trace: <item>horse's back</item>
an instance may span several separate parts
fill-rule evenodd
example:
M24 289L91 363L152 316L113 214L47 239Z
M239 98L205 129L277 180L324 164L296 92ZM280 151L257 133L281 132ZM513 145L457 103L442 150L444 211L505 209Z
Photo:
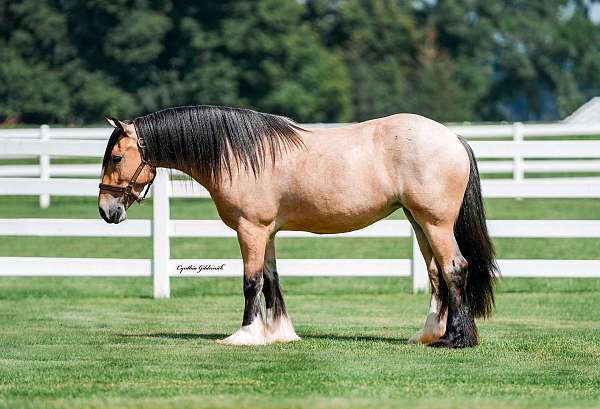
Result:
M327 150L333 161L347 162L358 158L368 164L364 169L367 173L375 171L389 179L397 192L415 184L427 184L434 180L468 176L469 168L469 160L464 148L456 135L444 125L421 115L406 113L402 113L338 128L317 131L316 139L325 141L322 150Z
M325 139L325 144L332 145L338 144L350 149L354 148L359 149L373 146L379 149L388 149L406 157L416 154L421 155L429 155L436 153L445 156L455 156L464 157L464 149L457 137L449 128L442 124L426 117L417 114L407 113L401 113L335 128L324 128L311 130L308 134L315 134L317 139L321 140ZM327 146L333 152L337 151L334 146Z
M443 206L446 199L453 201L461 200L469 170L469 161L463 146L455 135L443 125L418 115L399 114L338 128L313 129L299 132L304 146L283 151L272 166L265 166L257 177L250 172L243 172L235 176L233 181L224 183L229 187L212 193L220 215L231 227L236 228L239 220L244 219L263 224L272 224L275 230L302 230L320 233L332 233L350 231L364 227L386 216L401 206L429 208Z
M407 201L427 205L417 195L429 202L431 194L443 194L450 184L457 184L448 180L454 177L468 177L468 160L464 149L455 135L443 125L418 115L408 114L395 115L338 128L315 129L302 135L307 148L297 151L289 157L285 168L280 170L284 182L280 184L282 210L286 213L283 228L300 229L321 232L349 231L366 226L396 210ZM456 190L456 186L450 186L450 190Z

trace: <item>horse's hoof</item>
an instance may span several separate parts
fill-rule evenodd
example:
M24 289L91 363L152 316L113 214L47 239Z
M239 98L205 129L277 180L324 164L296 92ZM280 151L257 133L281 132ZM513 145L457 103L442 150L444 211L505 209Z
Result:
M296 333L290 322L290 326L283 326L277 327L274 329L270 327L268 331L267 338L269 343L287 343L302 340Z
M460 348L474 347L478 344L478 332L475 322L466 305L462 304L452 317L448 319L448 325L444 334L439 340L429 345L435 347Z
M472 338L467 339L463 336L457 333L450 334L446 333L445 335L434 342L433 342L428 345L432 347L451 348L456 349L461 348L475 347L478 343L478 341L476 338Z
M442 338L432 343L428 344L428 346L436 348L444 348L457 349L469 347L474 345L467 345L463 343L454 341L453 340L445 339Z
M439 348L455 348L457 347L453 345L452 341L446 338L441 338L434 342L429 344L430 347Z
M424 331L420 330L412 336L408 341L409 344L420 344L422 343L421 339L423 332Z
M301 340L301 338L294 332L290 334L270 334L268 335L268 339L269 343L287 343Z
M251 325L243 326L230 336L224 339L218 340L216 342L223 345L250 346L265 345L269 343L265 333L265 327L260 319L256 319Z
M432 331L426 331L423 329L420 330L408 340L408 344L416 344L429 345L439 340L443 335L443 334L436 333Z
M287 338L283 337L269 337L269 343L288 343L298 341L302 339L299 336L295 335Z
M296 333L291 322L291 321L287 315L283 315L273 320L269 319L267 321L267 338L270 343L287 343L295 341L302 340Z

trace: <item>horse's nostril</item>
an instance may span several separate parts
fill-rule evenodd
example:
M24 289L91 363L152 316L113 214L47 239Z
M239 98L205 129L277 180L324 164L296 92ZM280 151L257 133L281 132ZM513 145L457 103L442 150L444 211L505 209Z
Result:
M99 206L99 212L103 220L104 220L109 223L110 222L103 208Z

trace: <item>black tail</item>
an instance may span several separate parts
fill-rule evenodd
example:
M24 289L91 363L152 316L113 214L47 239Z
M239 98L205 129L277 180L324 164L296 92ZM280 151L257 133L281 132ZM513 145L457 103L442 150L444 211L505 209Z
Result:
M481 193L480 179L476 160L472 149L463 138L459 137L468 154L470 161L470 176L457 221L454 227L455 237L462 255L468 261L468 273L466 287L466 294L469 307L475 317L490 317L495 305L494 292L496 277L499 272L495 259L495 252L487 230L485 210Z

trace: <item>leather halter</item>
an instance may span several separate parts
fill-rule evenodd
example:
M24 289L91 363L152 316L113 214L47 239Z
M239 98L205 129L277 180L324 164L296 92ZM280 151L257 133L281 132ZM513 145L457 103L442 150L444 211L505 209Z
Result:
M141 161L140 165L137 168L132 177L126 186L120 186L100 183L99 186L100 190L116 192L120 193L128 199L133 198L135 202L141 203L146 197L150 188L153 183L156 176L156 171L152 179L145 188L145 192L141 197L132 190L137 179L146 165L150 166L148 161L145 157L145 150L146 146L142 137L138 137L137 144L140 151Z

